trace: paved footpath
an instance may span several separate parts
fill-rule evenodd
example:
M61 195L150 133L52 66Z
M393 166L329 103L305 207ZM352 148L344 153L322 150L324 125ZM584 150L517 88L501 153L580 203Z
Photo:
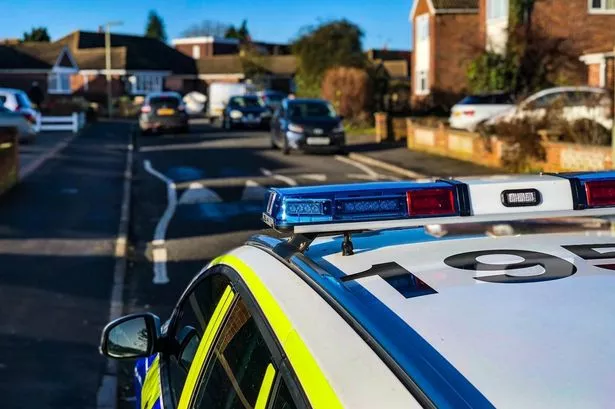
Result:
M491 168L475 164L474 163L412 150L400 144L385 144L366 144L349 147L349 152L359 154L394 166L412 171L427 177L453 177L470 176L489 175L506 172L502 170Z
M107 323L114 264L114 247L120 216L123 177L130 124L102 123L87 128L66 147L41 165L5 196L0 197L0 395L0 407L13 409L80 408L95 408L96 396L105 363L97 349L101 328Z

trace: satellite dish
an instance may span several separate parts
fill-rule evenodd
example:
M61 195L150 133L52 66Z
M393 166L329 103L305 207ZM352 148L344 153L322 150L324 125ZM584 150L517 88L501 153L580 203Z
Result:
M184 104L186 105L186 109L187 113L192 115L201 113L204 111L207 100L207 95L203 94L196 91L192 91L183 97Z

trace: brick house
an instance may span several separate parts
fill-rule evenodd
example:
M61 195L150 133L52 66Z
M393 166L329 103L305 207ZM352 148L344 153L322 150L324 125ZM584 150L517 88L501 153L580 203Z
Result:
M27 92L36 81L46 95L56 95L71 94L71 77L78 72L79 68L74 57L68 48L60 44L41 42L28 42L24 43L14 42L0 43L0 87L17 88Z
M241 42L237 39L207 36L201 37L191 37L179 38L171 40L172 45L180 52L197 60L216 56L240 54L241 48ZM290 46L286 44L271 43L265 42L253 41L250 43L261 55L290 55Z
M149 92L161 91L165 89L173 89L181 91L190 91L199 85L192 81L184 81L184 77L197 74L195 60L158 40L140 36L117 34L111 34L111 63L112 91L114 96L125 95L143 95ZM105 33L100 32L74 31L54 43L70 48L79 67L79 73L73 77L71 84L73 93L84 95L91 100L103 100L106 95Z
M415 0L410 13L410 21L414 30L411 75L413 79L412 96L413 106L425 108L440 107L446 108L454 104L467 89L467 66L481 52L479 31L475 28L479 25L479 15L478 0Z
M563 51L570 57L568 62L560 66L557 72L559 82L571 85L579 85L586 84L603 87L612 84L613 65L611 59L615 42L612 28L615 24L615 2L608 0L536 0L526 18L532 27L554 39L562 39ZM505 52L509 26L510 0L480 0L480 28L481 42L486 49L501 53Z

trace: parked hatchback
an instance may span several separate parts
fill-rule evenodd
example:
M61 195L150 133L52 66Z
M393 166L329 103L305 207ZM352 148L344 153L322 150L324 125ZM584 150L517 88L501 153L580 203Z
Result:
M284 154L288 154L291 149L300 150L321 150L338 151L343 150L345 143L345 132L341 117L336 112L331 103L325 100L317 99L285 99L272 120L271 146L281 148Z
M21 90L9 88L0 88L0 105L11 111L19 114L34 128L39 114L37 110L35 110L27 94Z
M14 112L5 107L0 104L0 127L13 127L17 129L17 134L19 142L24 143L33 143L36 138L36 134L35 125L28 120L21 114L18 112Z
M144 135L153 132L159 132L167 130L185 133L189 132L188 114L187 114L180 94L175 92L160 92L147 95L142 106L139 121L140 130Z
M561 115L561 119L570 123L580 120L591 120L608 130L613 127L612 108L612 98L607 90L600 88L583 86L579 87L558 87L546 89L531 95L516 106L490 119L486 124L489 125L516 120L527 119L540 120L545 118L549 113Z
M494 116L509 110L514 107L513 97L508 93L490 93L492 94L471 95L464 98L452 107L451 114L449 121L451 128L467 130L473 132L478 126Z
M269 129L272 114L272 110L256 95L245 95L241 96L234 96L230 98L223 112L223 127L228 130L239 127L245 127Z

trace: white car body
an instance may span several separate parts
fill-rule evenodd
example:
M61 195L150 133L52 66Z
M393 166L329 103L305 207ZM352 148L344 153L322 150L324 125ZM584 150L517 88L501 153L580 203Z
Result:
M31 142L35 139L37 132L35 125L40 113L34 109L28 96L24 91L10 88L0 88L0 105L24 119L24 121L21 121L17 118L5 115L2 121L4 122L11 121L18 126L20 134L20 140Z
M468 96L452 107L449 122L450 128L466 130L472 132L482 123L499 114L507 111L514 107L512 100L504 94L495 94L491 95L486 95Z
M510 122L514 120L525 119L533 119L538 120L544 118L551 103L561 97L564 97L569 94L585 95L588 97L596 96L599 100L604 95L604 101L609 100L610 96L607 90L599 88L589 87L558 87L544 90L532 95L516 106L490 119L487 124L492 125L503 122ZM602 103L590 106L579 103L578 105L572 104L568 104L562 108L562 118L571 123L578 120L586 119L594 121L610 131L613 125L613 119L610 113L611 108L610 103L606 104Z
M26 143L31 143L35 141L37 133L34 124L29 121L20 113L11 111L0 106L0 127L16 127L18 134L18 141Z
M218 118L222 117L223 111L229 100L233 96L240 96L252 93L256 90L249 84L241 83L220 83L213 83L209 85L208 98L209 102L207 116L211 118Z

